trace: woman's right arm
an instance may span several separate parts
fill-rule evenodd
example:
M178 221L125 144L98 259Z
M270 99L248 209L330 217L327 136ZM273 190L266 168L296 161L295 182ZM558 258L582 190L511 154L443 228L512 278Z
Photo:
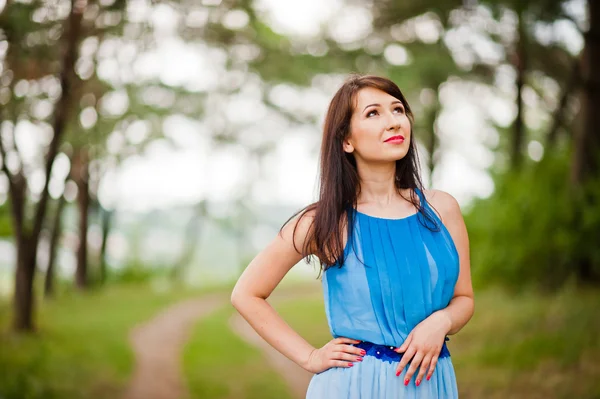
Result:
M349 338L338 338L331 341L322 348L316 349L291 328L278 314L266 300L290 269L303 259L302 254L295 249L292 241L294 228L297 225L295 237L296 247L301 250L304 246L306 237L314 216L309 212L302 218L296 217L285 225L281 233L276 236L267 247L256 256L245 270L234 287L231 297L232 304L261 337L277 350L294 362L310 372L317 373L332 367L351 367L352 362L357 361L364 352L360 349L348 344L360 342Z

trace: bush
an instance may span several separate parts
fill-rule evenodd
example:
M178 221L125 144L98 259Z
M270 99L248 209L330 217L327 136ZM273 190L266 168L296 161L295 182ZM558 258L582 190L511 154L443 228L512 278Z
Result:
M515 288L534 285L546 289L556 289L571 280L579 282L600 282L600 182L592 183L580 188L573 187L569 181L569 166L567 157L557 155L543 159L542 163L525 165L519 172L506 173L495 178L496 190L490 198L476 201L469 214L465 216L471 243L471 261L474 284L483 285L497 282Z

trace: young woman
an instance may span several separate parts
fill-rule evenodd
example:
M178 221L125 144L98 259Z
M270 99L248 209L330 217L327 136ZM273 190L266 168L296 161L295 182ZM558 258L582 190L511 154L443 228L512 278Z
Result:
M416 146L412 136L413 115L400 89L390 80L374 76L353 76L344 83L331 101L325 121L321 151L320 196L317 202L308 206L286 222L278 236L250 263L233 290L232 303L253 328L273 347L314 375L308 389L307 398L335 399L340 398L456 398L458 394L454 370L446 344L447 336L458 332L474 314L474 299L471 281L468 236L459 206L451 195L439 190L423 190L419 175ZM266 300L287 272L302 259L313 254L321 263L326 312L333 339L321 348L314 348L284 322Z

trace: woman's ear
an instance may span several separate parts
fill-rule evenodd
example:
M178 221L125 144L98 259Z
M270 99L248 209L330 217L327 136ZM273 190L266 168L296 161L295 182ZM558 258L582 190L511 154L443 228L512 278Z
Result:
M343 150L348 153L352 153L354 151L354 147L353 146L348 139L345 139L343 142Z

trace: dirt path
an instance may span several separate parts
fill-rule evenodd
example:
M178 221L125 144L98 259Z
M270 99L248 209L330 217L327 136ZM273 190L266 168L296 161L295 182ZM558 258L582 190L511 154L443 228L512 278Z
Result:
M254 329L237 313L230 318L230 324L232 331L245 341L261 350L273 370L277 371L288 385L294 397L299 399L305 398L308 385L313 374L303 369L280 353L272 347L254 331ZM303 298L313 298L321 294L317 287L310 286L305 289L297 290L285 290L280 293L275 292L273 296L268 301L275 304L290 300L295 300Z
M208 315L227 303L227 297L222 294L213 294L179 303L167 308L150 321L135 328L130 335L130 340L135 356L135 366L134 373L125 394L124 399L180 399L188 396L182 377L182 370L180 369L181 351L188 338L191 329L197 320Z

